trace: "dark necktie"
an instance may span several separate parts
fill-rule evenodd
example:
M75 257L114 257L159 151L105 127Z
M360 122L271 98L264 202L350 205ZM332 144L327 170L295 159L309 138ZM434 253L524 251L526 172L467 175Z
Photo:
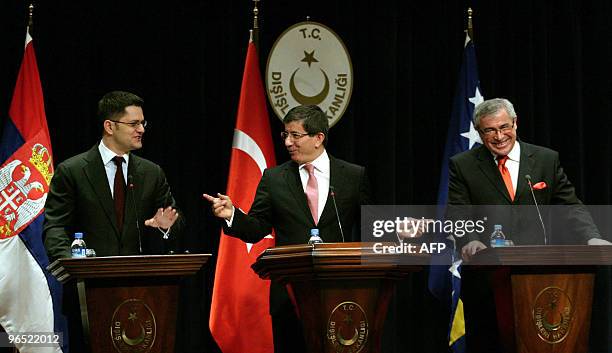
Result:
M118 228L121 233L122 229L124 218L125 194L125 180L124 180L122 164L125 161L123 157L115 156L113 160L116 166L116 171L114 181L114 189L113 189L115 212L116 213Z
M514 201L515 194L514 191L510 174L508 169L505 165L506 161L508 160L508 156L499 156L497 157L498 163L498 168L501 174L509 194L512 201Z

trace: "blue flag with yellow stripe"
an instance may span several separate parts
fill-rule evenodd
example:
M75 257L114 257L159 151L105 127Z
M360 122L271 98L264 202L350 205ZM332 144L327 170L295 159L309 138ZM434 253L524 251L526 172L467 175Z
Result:
M472 117L475 106L484 100L480 92L475 49L471 38L466 34L463 60L456 89L446 143L439 186L438 205L443 206L447 204L448 198L449 170L449 162L451 157L457 154L470 149L481 143L479 135L472 123ZM447 265L439 265L449 261L439 260L438 265L433 261L434 266L430 266L429 288L433 295L442 301L451 304L451 313L448 338L449 345L454 353L466 353L465 338L465 324L463 312L463 303L461 299L461 260L457 259L457 249L453 250L450 269ZM454 243L449 240L451 245L454 249Z

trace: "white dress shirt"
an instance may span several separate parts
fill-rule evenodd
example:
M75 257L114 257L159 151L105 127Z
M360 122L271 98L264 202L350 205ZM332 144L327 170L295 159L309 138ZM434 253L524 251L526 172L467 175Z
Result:
M114 180L117 168L113 158L118 155L106 146L102 140L98 147L106 173L109 186L111 194L114 199ZM129 153L121 156L125 159L125 163L122 163L122 166L124 181L127 186L127 181L128 173L127 173L129 161Z
M318 205L317 209L318 213L318 219L320 220L321 215L325 206L329 192L330 178L330 160L328 155L324 149L322 154L313 161L308 164L314 165L314 173L317 180L318 190ZM305 164L299 165L299 173L304 192L306 192L306 189L309 177L308 171L304 168Z

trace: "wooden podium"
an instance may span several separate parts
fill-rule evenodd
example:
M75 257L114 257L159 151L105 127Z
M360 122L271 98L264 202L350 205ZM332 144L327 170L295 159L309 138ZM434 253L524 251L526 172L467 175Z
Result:
M597 266L612 265L612 246L596 246L560 245L558 246L518 246L498 248L488 248L476 254L467 265L479 266L471 270L483 271L489 274L494 292L500 337L504 352L531 353L587 353L593 293L594 273Z
M372 249L372 243L326 243L322 244L285 246L267 249L259 257L253 268L262 278L267 278L287 285L294 295L302 322L309 353L356 352L362 353L381 352L381 336L389 302L394 290L395 280L405 277L408 273L417 271L429 263L429 255L410 254L412 265L402 265L401 255L377 254Z
M195 274L209 259L210 255L198 254L183 254L177 255L126 256L81 258L67 258L56 260L47 268L64 285L76 279L85 342L90 348L92 353L103 352L173 352L176 332L177 303L180 277Z

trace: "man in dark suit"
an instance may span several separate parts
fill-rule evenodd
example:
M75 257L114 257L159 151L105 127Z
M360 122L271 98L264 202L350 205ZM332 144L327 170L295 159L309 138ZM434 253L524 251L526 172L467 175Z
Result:
M508 238L517 245L544 244L544 236L528 183L527 174L538 187L534 187L534 195L540 205L555 207L550 205L561 205L547 214L557 223L566 216L569 228L564 233L572 236L560 239L559 233L555 234L554 243L611 244L602 239L590 215L576 195L575 190L560 165L558 153L550 149L525 143L517 140L517 116L513 106L507 99L486 100L475 108L473 122L484 145L452 157L449 169L449 217L455 220L475 220L487 217L487 224L502 224ZM472 353L501 351L495 327L504 327L507 318L496 317L493 296L488 286L482 284L488 278L480 271L472 271L467 267L462 274L462 295L464 303L466 332L466 344ZM462 258L467 261L477 252L488 247L491 228L479 234L473 233L460 237L456 237L457 249L461 249ZM503 271L492 274L493 278L501 278L506 275Z
M147 123L144 118L141 98L131 93L116 91L104 95L98 104L98 117L103 128L102 140L88 151L68 159L58 166L52 179L45 207L44 238L50 260L70 256L70 247L74 232L83 232L87 247L95 250L97 256L148 254L166 253L173 240L180 231L183 221L178 212L164 173L159 166L130 152L142 148L142 139Z
M225 233L239 238L247 242L256 243L274 230L276 237L276 246L308 243L311 229L318 229L320 237L326 242L359 241L359 234L356 227L359 223L360 206L369 203L369 182L364 168L335 158L327 154L325 147L328 136L328 119L318 106L299 106L290 110L283 120L285 128L281 135L292 160L265 171L259 183L254 201L248 214L234 207L230 198L219 193L216 198L205 194L204 197L211 202L213 211L216 216L225 219L224 228ZM272 282L271 288L270 311L272 317L275 352L294 352L305 347L300 325L285 288ZM333 188L344 234L344 240L338 223L330 192Z
M601 239L599 232L590 215L576 195L574 187L568 179L560 164L558 153L547 148L530 144L517 140L517 116L511 101L497 98L485 101L475 108L473 122L484 145L455 156L451 158L449 170L449 209L461 211L453 214L453 218L477 217L475 210L481 215L488 216L489 224L499 219L510 239L517 245L544 244L544 238L536 209L528 206L534 204L526 175L541 186L533 191L539 205L566 205L569 212L564 212L568 219L573 239L553 239L557 244L570 242L597 245L610 243ZM484 249L489 240L490 232L484 232L478 235L473 233L457 239L463 258L468 259L478 251ZM551 212L551 216L561 216L560 208ZM480 208L476 205L488 205ZM468 214L468 209L474 212Z

